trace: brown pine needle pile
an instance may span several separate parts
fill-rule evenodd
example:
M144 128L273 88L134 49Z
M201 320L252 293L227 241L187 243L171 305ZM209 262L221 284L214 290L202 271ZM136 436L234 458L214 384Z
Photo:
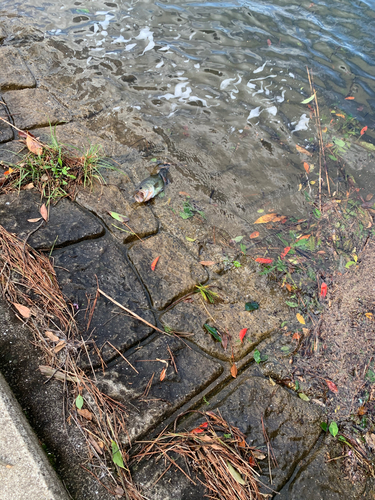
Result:
M259 500L264 497L259 491L259 475L256 471L257 463L256 459L264 459L265 455L260 451L246 443L246 436L237 428L232 426L221 417L213 412L200 413L205 417L205 421L198 427L189 432L163 432L153 441L147 443L140 453L134 458L139 460L153 456L157 459L164 458L169 468L172 464L179 468L172 454L183 457L187 462L191 464L197 474L197 479L210 491L207 495L210 499L231 500ZM180 468L183 473L195 484L193 480ZM198 476L203 474L204 482Z

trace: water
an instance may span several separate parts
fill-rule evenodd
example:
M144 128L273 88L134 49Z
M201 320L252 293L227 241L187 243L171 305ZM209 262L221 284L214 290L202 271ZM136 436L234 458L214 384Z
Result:
M121 141L126 133L126 109L135 108L168 142L170 148L186 166L186 178L208 196L215 189L214 202L241 216L254 212L261 206L295 214L302 209L303 200L298 188L305 175L303 165L306 157L299 155L294 145L299 144L313 153L316 149L316 134L310 109L300 102L310 96L306 67L311 68L319 99L323 124L334 137L346 132L335 130L341 120L332 111L355 118L356 135L365 124L369 127L364 139L374 142L375 67L374 63L375 1L321 1L317 2L275 1L170 2L124 1L42 1L22 2L4 0L1 13L12 24L14 16L44 33L43 47L50 52L51 60L35 62L57 94L65 95L72 107L83 112L87 109L107 110L106 131ZM373 177L373 171L362 171L364 185ZM37 55L34 49L29 55L31 62ZM353 163L351 167L357 172L363 168ZM317 163L315 156L308 162Z

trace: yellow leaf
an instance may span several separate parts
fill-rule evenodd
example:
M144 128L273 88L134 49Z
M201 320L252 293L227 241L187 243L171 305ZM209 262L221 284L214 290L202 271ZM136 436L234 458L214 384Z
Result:
M367 318L372 319L373 317L373 313L369 312L365 313L365 315Z
M315 181L310 181L310 184L313 185L317 182Z
M296 316L297 320L302 324L305 324L305 321L303 317L300 313L297 313Z
M309 156L312 156L312 153L311 153L304 148L298 145L296 145L296 150L297 148L298 152L305 154Z
M266 214L257 219L254 223L255 224L266 223L271 222L275 222L280 221L282 217L278 216L276 213L272 213L270 214Z

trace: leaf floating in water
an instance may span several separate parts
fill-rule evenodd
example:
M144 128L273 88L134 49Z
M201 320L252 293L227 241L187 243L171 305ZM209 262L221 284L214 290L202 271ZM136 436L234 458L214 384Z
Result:
M269 264L273 262L273 259L267 258L256 258L255 261L262 264Z
M204 327L217 341L222 342L222 339L218 331L215 327L211 327L210 325L206 324L204 324Z
M308 163L306 162L304 162L303 165L305 170L308 175L310 171L310 167Z
M349 96L344 99L349 100L353 100L356 98L352 96Z
M228 462L227 461L227 466L229 471L232 476L239 484L244 485L246 484L242 477L236 469Z
M159 256L155 258L151 265L151 270L154 271L158 262L160 258L160 256Z
M247 302L245 305L245 311L249 311L250 312L259 309L259 303L255 301L251 301L253 302Z
M367 130L368 128L368 126L364 126L366 127L363 127L360 133L361 136L363 136Z
M307 104L311 102L315 97L315 94L306 99L301 102L301 104Z
M298 152L305 154L309 156L312 156L312 153L308 151L304 148L298 145L296 145L296 150L297 148Z
M268 46L271 46L272 44L271 40L269 39L267 39L267 42Z
M245 336L248 329L249 328L245 328L241 329L241 330L239 334L240 341L243 342L243 340Z

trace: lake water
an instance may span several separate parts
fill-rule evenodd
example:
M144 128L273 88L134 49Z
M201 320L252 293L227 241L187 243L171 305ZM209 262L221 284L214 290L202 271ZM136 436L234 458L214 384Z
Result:
M15 17L44 33L44 44L60 55L60 69L45 63L57 92L65 92L73 105L109 110L108 127L115 130L128 105L136 109L168 143L170 149L186 166L186 178L201 189L202 195L207 196L214 190L213 201L243 216L262 206L292 213L302 209L303 198L297 188L306 175L302 163L307 160L312 166L310 180L317 179L316 132L311 111L302 101L311 95L306 68L311 68L319 100L322 124L333 137L340 137L349 130L354 131L356 141L363 126L369 126L364 139L374 143L375 63L375 1L268 1L243 0L214 2L104 1L24 1L4 0L1 15L13 23ZM311 159L297 152L296 144L315 154ZM372 171L363 177L370 180Z

